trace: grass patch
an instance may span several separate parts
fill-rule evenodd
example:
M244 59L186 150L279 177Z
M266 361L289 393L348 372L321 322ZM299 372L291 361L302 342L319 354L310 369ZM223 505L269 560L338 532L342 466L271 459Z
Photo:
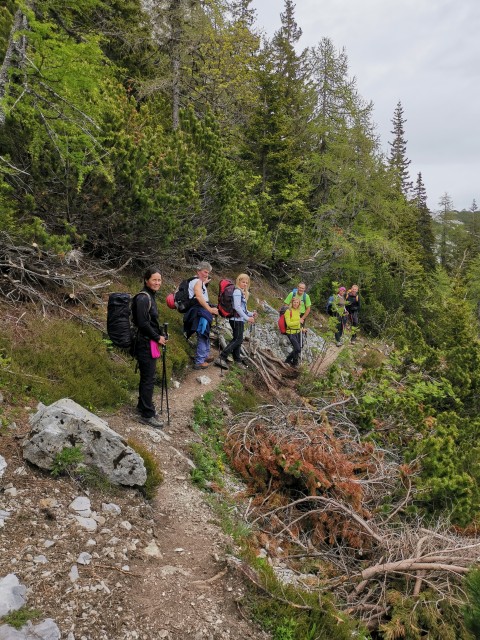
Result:
M229 372L221 388L226 391L228 395L228 404L234 414L250 411L254 411L258 405L262 404L262 398L258 393L252 383L241 379L233 372Z
M192 481L201 488L207 488L213 482L221 485L226 458L223 448L223 411L214 405L213 392L207 392L201 399L196 401L194 405L194 416L193 431L200 436L201 442L192 444L190 449L196 468L191 471Z
M41 611L34 609L30 609L26 607L23 607L7 614L1 618L2 622L11 626L18 630L22 628L28 621L38 619L41 615Z
M11 333L3 337L2 344L4 357L8 357L9 367L0 367L0 385L9 389L12 404L21 403L26 396L35 397L47 405L63 397L69 397L90 410L112 409L129 400L131 392L137 384L133 361L115 358L108 352L99 332L89 327L83 327L75 321L54 319L44 323L28 321L26 333L20 337ZM36 336L33 342L30 336Z
M273 640L350 640L354 637L358 640L369 640L370 634L354 621L338 611L327 597L319 597L318 592L308 592L279 582L270 566L266 560L250 556L249 562L254 568L261 583L267 593L250 591L245 603L250 613L261 626L271 633Z
M145 484L140 489L142 493L147 500L152 500L156 495L158 488L164 479L163 474L154 455L144 446L135 440L128 440L127 443L132 449L142 457L147 474L147 478Z

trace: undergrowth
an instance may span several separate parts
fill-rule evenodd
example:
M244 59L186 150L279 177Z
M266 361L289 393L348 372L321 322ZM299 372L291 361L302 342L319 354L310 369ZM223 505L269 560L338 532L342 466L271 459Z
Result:
M23 607L19 609L11 612L5 615L0 619L2 623L9 625L17 630L22 628L29 621L38 619L41 615L40 611L36 609L31 609L27 607Z
M21 404L26 397L33 397L47 404L67 396L90 410L112 409L128 401L137 381L132 360L115 358L105 349L100 332L71 320L51 319L45 323L32 320L26 320L26 328L19 334L8 328L0 340L0 348L5 364L0 364L0 386L8 390L10 404Z
M215 405L213 392L208 392L195 402L193 415L194 419L193 430L201 438L201 442L193 443L191 447L191 453L196 466L191 472L192 481L202 488L207 488L212 482L221 485L226 457L223 451L223 417L222 410Z

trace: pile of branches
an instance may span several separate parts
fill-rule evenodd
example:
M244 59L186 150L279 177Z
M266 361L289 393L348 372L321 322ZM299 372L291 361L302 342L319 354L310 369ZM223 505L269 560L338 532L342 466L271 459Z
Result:
M112 278L119 270L102 269L84 260L80 251L74 250L61 257L41 250L34 242L31 246L18 244L3 231L0 235L0 297L12 304L31 302L40 305L44 316L48 309L56 308L71 312L72 305L86 308L102 302L101 293L112 283Z
M292 380L296 378L298 374L297 370L283 361L268 348L262 347L257 339L250 337L245 337L245 343L247 346L242 345L241 351L241 355L258 374L270 394L277 397L286 384L286 380ZM221 333L218 337L220 349L224 349L227 343L225 338Z
M478 559L480 552L480 539L475 536L466 537L452 530L445 520L429 527L419 516L407 516L407 512L415 497L414 479L419 467L417 462L407 466L393 453L383 451L372 443L364 443L348 416L347 405L355 400L342 400L329 404L319 400L320 407L263 406L255 413L238 415L228 432L225 448L233 465L248 482L252 496L245 517L261 536L269 536L272 548L282 548L282 564L290 562L294 571L300 558L317 558L320 568L316 588L321 592L333 592L344 611L359 618L372 630L389 619L392 607L390 599L392 591L401 592L402 596L416 598L426 591L436 599L458 604L462 601L461 578Z

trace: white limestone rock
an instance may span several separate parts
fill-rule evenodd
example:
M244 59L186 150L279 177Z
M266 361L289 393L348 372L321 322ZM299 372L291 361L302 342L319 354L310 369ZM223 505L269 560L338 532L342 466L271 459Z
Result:
M146 480L146 472L143 460L125 441L121 436L111 429L105 421L82 407L67 397L47 406L42 406L30 419L32 430L23 443L23 455L25 459L41 468L51 470L55 458L64 448L79 446L83 452L85 464L98 468L112 483L130 486L142 486Z
M26 587L20 583L16 575L12 573L0 579L0 618L12 611L15 611L21 608L26 603Z

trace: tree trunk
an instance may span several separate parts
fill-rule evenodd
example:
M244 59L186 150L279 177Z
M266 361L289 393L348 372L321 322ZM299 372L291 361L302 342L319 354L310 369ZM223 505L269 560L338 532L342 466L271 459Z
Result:
M7 48L0 72L0 126L5 125L5 112L1 103L5 96L9 73L10 68L15 65L19 67L23 66L25 58L26 44L26 38L23 34L20 38L16 38L16 33L27 28L27 22L26 17L21 10L17 10L15 15L10 34Z

